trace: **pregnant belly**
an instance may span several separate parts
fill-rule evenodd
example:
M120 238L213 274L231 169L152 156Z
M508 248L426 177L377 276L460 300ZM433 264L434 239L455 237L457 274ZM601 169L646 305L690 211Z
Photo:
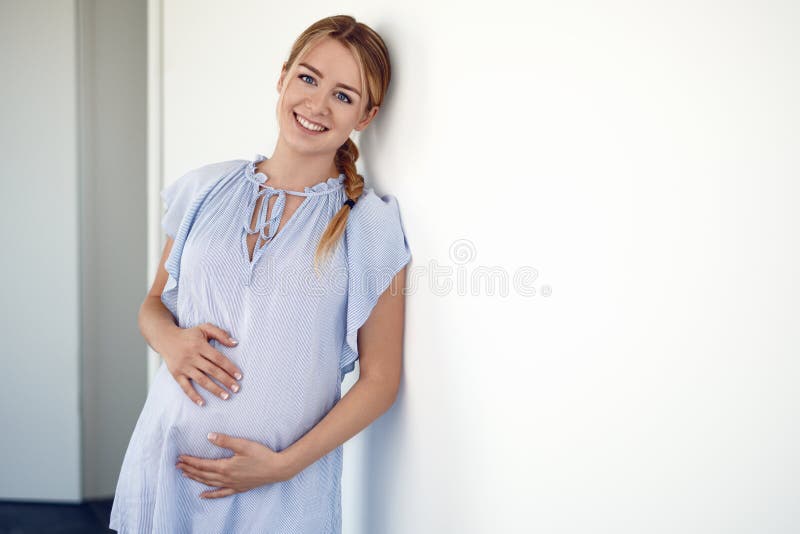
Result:
M232 457L233 452L210 443L206 437L209 432L221 433L258 442L277 452L285 449L301 437L324 417L337 401L338 383L321 383L312 372L290 378L279 373L269 373L248 367L242 369L245 374L238 393L231 393L227 400L222 399L200 385L192 382L195 389L206 401L203 407L197 405L187 396L163 362L150 389L146 409L158 411L162 435L168 447L182 454L211 458Z

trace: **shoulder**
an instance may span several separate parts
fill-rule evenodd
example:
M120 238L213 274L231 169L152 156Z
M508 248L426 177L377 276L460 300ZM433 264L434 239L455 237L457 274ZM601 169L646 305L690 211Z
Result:
M402 224L400 214L400 209L398 200L395 195L388 194L380 195L371 187L367 188L365 187L361 195L352 208L348 221L348 228L351 222L354 229L360 229L364 227L372 227L383 224Z
M248 161L240 159L209 163L192 169L185 173L167 188L171 187L177 191L180 190L188 194L196 194L212 183L238 168L245 165Z
M162 227L168 235L174 238L185 216L191 212L191 208L205 191L213 184L246 164L248 160L229 160L208 164L192 169L181 176L176 180L162 189L161 194L166 210L162 218Z
M349 250L370 250L374 252L386 249L394 249L401 253L408 250L405 230L397 197L390 194L379 195L373 188L365 188L358 200L352 208L347 221L346 234Z
M248 160L242 159L231 159L233 160L228 160L210 163L201 166L191 170L190 172L202 176L218 176L232 170L249 162Z

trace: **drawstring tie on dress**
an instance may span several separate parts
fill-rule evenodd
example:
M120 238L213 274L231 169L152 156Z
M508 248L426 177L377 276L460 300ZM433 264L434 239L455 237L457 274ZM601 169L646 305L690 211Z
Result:
M266 158L258 154L256 159L246 166L245 177L253 184L254 192L249 203L248 220L243 221L243 229L245 233L241 242L243 252L250 262L250 277L255 266L267 246L276 236L285 207L287 194L306 197L326 195L344 188L345 175L343 174L310 187L304 187L305 191L297 191L277 189L265 184L269 178L263 173L255 171L256 163ZM247 244L247 235L260 234L255 244L252 259ZM252 228L251 218L260 197L264 197L258 212L255 228ZM268 217L269 203L272 196L278 196ZM352 209L355 201L348 199L343 203Z

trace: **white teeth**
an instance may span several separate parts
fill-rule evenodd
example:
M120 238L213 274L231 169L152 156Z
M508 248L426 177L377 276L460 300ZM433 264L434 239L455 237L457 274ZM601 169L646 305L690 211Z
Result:
M315 125L307 121L298 115L295 115L298 122L304 127L310 130L317 131L325 131L327 128Z

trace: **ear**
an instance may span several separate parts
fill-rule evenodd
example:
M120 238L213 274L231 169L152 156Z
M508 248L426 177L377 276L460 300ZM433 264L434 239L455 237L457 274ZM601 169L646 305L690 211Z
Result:
M374 118L377 114L379 110L379 106L374 106L369 112L365 113L364 117L358 122L353 130L360 131L364 130L367 126Z

